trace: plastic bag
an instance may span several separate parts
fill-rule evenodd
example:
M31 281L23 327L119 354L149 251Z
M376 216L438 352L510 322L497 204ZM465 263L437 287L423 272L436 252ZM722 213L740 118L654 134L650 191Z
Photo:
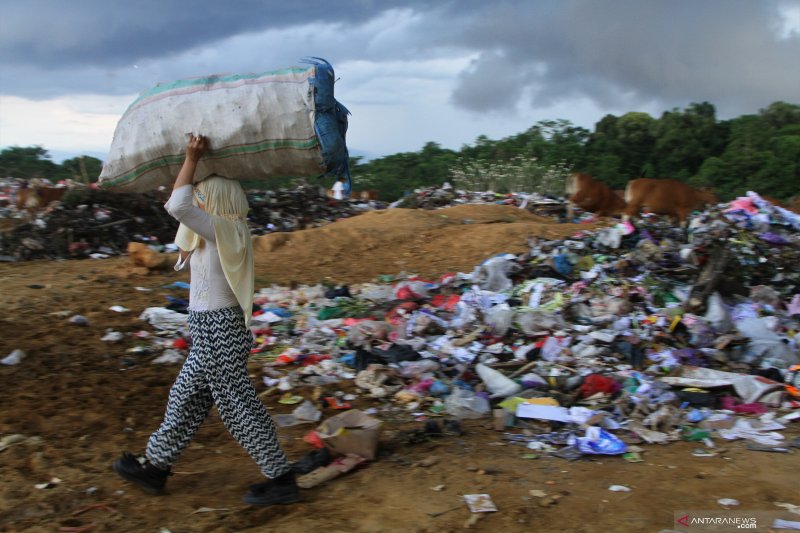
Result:
M781 361L786 366L800 362L798 358L797 354L793 353L788 343L784 341L785 337L780 336L770 328L767 319L772 317L766 317L762 318L746 318L737 322L736 327L740 333L750 339L748 347L751 357L760 358L768 358L772 361Z
M585 454L618 455L625 453L627 450L627 445L615 436L602 428L595 426L587 427L585 437L577 437L573 445L580 451Z
M355 346L368 346L372 340L385 340L389 332L389 326L384 322L379 321L365 320L351 327L348 333L348 342Z
M591 374L586 376L580 387L580 394L582 398L586 398L598 393L610 394L614 394L621 390L622 386L618 382L611 378L600 374Z
M295 409L292 414L296 419L306 421L317 422L321 419L322 413L315 407L313 403L306 399L302 404Z
M445 409L448 414L457 418L464 418L471 419L480 418L486 415L490 412L490 405L487 399L468 390L457 388L445 399Z
M147 307L138 318L147 322L160 331L169 331L173 332L188 328L188 316L162 307Z
M507 332L511 325L514 314L514 311L508 304L504 303L493 307L485 314L484 320L486 325L490 328L493 335L500 337L504 336Z
M571 340L571 337L566 337L562 340L552 336L547 338L541 348L540 355L541 359L548 361L556 361L561 354L564 347L568 345Z
M438 287L436 284L415 278L412 278L408 280L398 283L394 288L394 298L398 300L416 300L430 297L430 291Z
M495 292L501 292L512 288L513 284L508 275L516 266L512 261L517 258L512 254L502 254L489 258L477 267L473 273L474 278L482 289Z
M474 309L462 301L461 301L456 304L455 315L449 323L449 327L456 329L460 329L465 328L477 321L477 316Z
M791 316L800 315L800 294L795 294L790 302L787 306L787 313Z
M625 228L620 225L616 225L616 226L604 229L597 233L596 238L597 242L602 245L614 249L620 248L622 238L625 234Z
M522 386L517 383L500 372L480 363L476 365L476 371L488 389L492 394L491 398L503 398L514 395L522 390Z
M719 293L715 292L708 298L708 307L705 318L712 326L717 333L723 333L728 331L734 326L729 313Z
M426 373L433 372L439 369L440 365L437 361L430 359L422 359L417 361L403 361L399 363L401 375L406 378L410 378L419 377Z
M518 312L515 318L517 323L525 334L529 335L548 330L552 331L566 328L565 324L561 316L555 313L551 313L538 309L534 309L526 312Z

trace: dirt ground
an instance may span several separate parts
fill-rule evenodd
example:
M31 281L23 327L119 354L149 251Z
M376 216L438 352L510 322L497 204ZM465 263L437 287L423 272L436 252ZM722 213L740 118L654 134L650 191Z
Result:
M110 463L124 450L141 453L149 433L157 427L178 365L155 365L124 352L136 344L133 338L115 345L99 341L108 328L130 333L151 328L137 318L145 307L166 305L166 295L185 296L185 292L161 288L176 280L188 281L187 273L149 273L132 267L127 257L117 259L1 264L0 357L19 347L28 354L19 366L0 366L0 439L13 433L40 439L12 445L0 453L0 531L229 532L233 531L432 532L461 530L471 515L460 495L487 492L500 511L486 514L471 527L477 531L598 532L653 532L674 528L674 510L720 510L718 498L736 498L742 510L775 512L775 502L800 503L796 485L800 454L750 452L742 442L717 441L717 456L694 457L695 444L644 445L643 463L627 463L617 456L570 461L553 457L523 458L526 448L504 444L501 433L491 430L491 420L463 421L465 434L410 443L407 432L422 427L403 412L380 412L386 424L379 458L366 466L304 493L304 503L260 509L240 501L249 484L260 481L257 467L228 434L214 412L174 468L165 496L148 496L115 476ZM586 227L553 223L506 206L463 206L439 211L398 210L369 213L312 230L262 237L257 244L257 288L271 283L366 282L381 274L412 273L433 277L448 271L468 271L494 253L525 251L528 236L565 237ZM298 459L312 448L301 439L311 426L298 426L280 430L281 441L291 459ZM271 396L264 401L273 413L287 413L294 409ZM263 391L260 364L253 363L250 370L258 391ZM90 324L83 327L68 323L72 314L86 315ZM378 402L366 399L354 401L356 408L381 407ZM530 495L536 489L558 497L548 500ZM430 467L413 466L431 456L439 460ZM627 485L631 492L609 492L609 485ZM123 315L107 310L116 304L131 310ZM62 480L49 488L34 487L54 478ZM785 432L786 438L798 435L796 426ZM348 383L329 390L352 390Z

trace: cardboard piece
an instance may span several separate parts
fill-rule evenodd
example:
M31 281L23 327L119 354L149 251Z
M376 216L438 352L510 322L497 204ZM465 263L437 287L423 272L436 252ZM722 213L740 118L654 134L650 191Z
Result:
M381 430L382 422L357 409L351 409L326 420L315 430L325 446L335 453L340 454L355 454L369 460L375 460Z

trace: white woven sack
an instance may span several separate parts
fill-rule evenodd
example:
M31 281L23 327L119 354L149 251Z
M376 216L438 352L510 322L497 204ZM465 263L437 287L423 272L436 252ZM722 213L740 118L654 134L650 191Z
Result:
M104 166L99 181L103 188L134 192L152 191L161 186L171 186L183 161L185 145L190 135L201 134L208 137L210 148L199 163L196 175L199 180L213 174L241 180L266 180L277 177L309 177L323 175L331 166L325 161L321 144L315 129L315 84L321 83L317 72L320 64L255 74L240 74L189 79L159 85L141 94L122 116L116 128L107 162ZM332 96L332 79L329 91Z

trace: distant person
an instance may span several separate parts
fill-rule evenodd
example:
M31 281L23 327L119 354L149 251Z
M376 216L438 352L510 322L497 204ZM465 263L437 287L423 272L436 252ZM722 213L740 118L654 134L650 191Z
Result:
M334 199L339 200L343 200L344 188L344 178L339 177L332 187L332 194Z
M162 491L172 466L192 439L214 404L228 431L256 462L268 481L251 486L244 498L245 502L256 505L287 504L299 501L299 492L291 466L278 442L275 425L257 394L247 374L247 363L253 337L248 326L251 317L254 288L254 268L252 242L246 219L249 208L246 196L238 181L214 176L192 186L196 167L207 146L205 137L193 135L187 144L185 159L165 208L181 224L175 239L181 253L176 269L181 269L188 262L192 271L188 320L192 343L190 351L170 391L164 418L160 426L149 438L144 457L140 459L127 452L113 464L114 470L123 478L154 494Z

